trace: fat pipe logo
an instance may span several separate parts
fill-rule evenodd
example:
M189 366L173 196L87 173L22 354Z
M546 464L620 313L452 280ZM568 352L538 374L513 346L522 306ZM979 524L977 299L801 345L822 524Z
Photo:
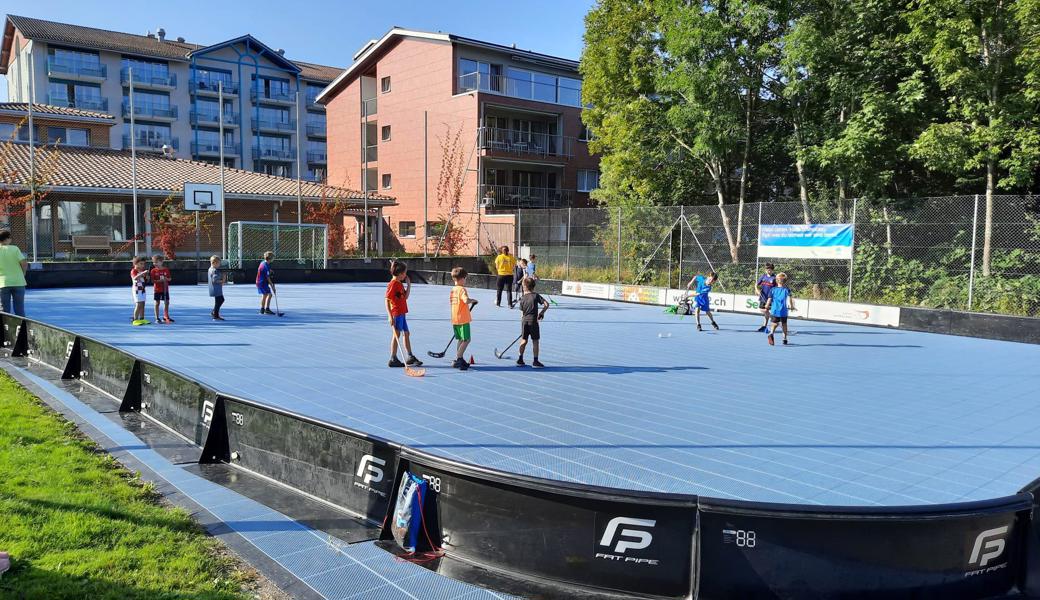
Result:
M1003 555L1006 548L1006 539L1009 528L1008 524L1000 527L989 529L981 532L975 538L969 560L969 566L978 566L978 569L966 572L964 576L971 576L993 571L1006 567L1006 562L989 567L990 563Z
M384 480L384 470L381 468L386 465L386 461L375 456L365 454L359 462L356 476L363 479L363 483L355 480L354 485L364 490L378 495L385 498L388 495L383 491L370 486L369 484L378 484Z
M614 554L608 553L596 553L596 558L637 564L658 565L659 559L638 558L624 555L628 550L642 550L648 548L654 539L652 533L643 529L622 528L622 526L630 526L651 529L655 526L657 520L616 517L609 521L599 542L599 546L604 546L613 550Z
M203 413L202 418L203 424L208 425L211 421L213 416L214 410L214 403L208 400L203 403Z

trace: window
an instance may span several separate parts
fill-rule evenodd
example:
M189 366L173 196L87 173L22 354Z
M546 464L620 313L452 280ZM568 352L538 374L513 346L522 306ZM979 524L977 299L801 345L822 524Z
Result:
M391 126L387 125L383 125L381 129L381 140L385 142L391 140Z
M308 165L305 178L312 181L321 182L325 181L327 177L327 168L323 166Z
M57 201L58 230L61 240L68 241L74 235L103 235L116 242L128 240L128 225L132 224L132 206L128 204L104 202ZM41 214L41 218L52 216Z
M59 143L70 146L89 146L89 130L78 128L48 127L48 143L52 144Z
M283 79L277 79L264 77L260 77L258 88L262 97L271 99L288 100L292 100L289 80Z
M511 96L528 99L533 99L532 72L509 67L506 70L506 88L505 93Z
M107 110L107 103L103 101L99 85L51 79L48 83L48 102L55 105L93 110Z
M172 145L171 127L167 124L153 123L147 123L139 121L135 123L135 145L153 148L160 148L163 144ZM130 123L124 123L123 129L124 137L124 146L129 149Z
M290 138L286 136L258 135L257 138L258 145L262 156L273 156L285 158L291 151Z
M291 121L289 109L264 106L260 106L258 110L259 122L265 126L278 126L278 129L291 129Z
M229 89L232 85L232 77L231 72L218 69L196 67L193 73L193 78L197 87L203 90L210 90L214 91L218 90L218 82L223 82L224 89Z
M121 64L122 69L126 69L133 68L134 81L168 82L170 74L168 63L148 61L136 58L122 57Z
M590 141L594 139L592 132L586 124L582 123L579 138L580 141Z
M599 187L599 181L600 173L595 170L578 170L577 175L578 191L583 192L589 192Z
M391 79L390 75L385 77L381 78L381 93L387 93L391 91Z
M459 73L460 88L467 90L477 89L498 92L502 90L502 65L467 59L459 59Z
M398 234L400 238L416 238L416 221L401 221L399 224L399 229Z
M264 162L254 169L257 172L282 177L292 177L292 168L291 164L285 163L276 163Z
M392 178L391 174L381 174L382 184L383 189L390 189L392 184Z
M432 222L427 222L426 227L426 235L429 237L438 237L443 235L446 229L446 221L434 221Z
M22 125L20 128L17 123L0 123L0 144L5 143L13 138L17 128L17 141L28 142L29 136L29 129L27 125ZM34 136L34 143L39 141L38 137Z
M559 77L558 103L573 106L581 106L581 80L563 77Z
M134 115L150 115L158 117L166 117L175 116L171 108L170 97L168 93L139 91L135 90L133 95ZM123 106L128 110L130 105L128 92L125 92L123 98Z
M308 103L312 104L316 103L316 99L324 88L321 86L317 86L308 84L306 88L306 94Z

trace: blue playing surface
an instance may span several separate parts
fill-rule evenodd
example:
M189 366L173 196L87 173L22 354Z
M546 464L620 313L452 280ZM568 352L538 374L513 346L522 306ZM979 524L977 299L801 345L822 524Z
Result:
M225 323L211 322L206 287L173 287L173 325L130 326L130 289L120 288L32 290L27 299L27 315L109 343L224 391L334 422L447 457L522 474L604 486L772 502L841 505L911 505L987 499L1015 493L1040 474L1039 348L1031 345L816 322L792 321L791 346L768 346L757 316L718 313L721 331L696 332L693 318L664 314L662 308L557 296L542 325L542 371L515 367L516 346L503 361L492 355L519 335L519 311L495 307L492 291L470 289L480 304L474 311L472 354L477 364L465 373L450 368L454 347L443 360L428 358L426 350L441 351L451 336L447 287L415 285L411 294L409 320L416 352L426 363L426 377L416 379L386 367L390 334L383 302L385 284L280 285L281 317L257 315L258 298L253 285L226 286Z

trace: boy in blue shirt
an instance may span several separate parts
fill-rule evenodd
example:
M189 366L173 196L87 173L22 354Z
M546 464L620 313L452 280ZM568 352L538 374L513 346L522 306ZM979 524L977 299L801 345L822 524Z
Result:
M756 283L756 287L759 292L759 305L764 316L764 324L756 331L761 332L766 332L769 322L769 312L766 308L770 295L771 291L775 285L776 277L774 272L775 266L771 263L765 264L765 273L760 277Z
M778 326L782 326L783 334L783 344L788 345L788 328L787 323L789 311L795 310L793 297L789 289L786 285L788 276L784 273L780 273L776 277L775 285L770 292L770 297L766 304L766 308L772 317L772 328L768 336L769 345L775 345L775 332Z
M713 286L718 280L718 275L714 270L706 277L700 274L691 279L687 286L688 290L693 289L695 293L695 317L698 331L703 331L700 318L702 311L706 314L715 330L719 329L718 325L714 320L711 308L709 295Z

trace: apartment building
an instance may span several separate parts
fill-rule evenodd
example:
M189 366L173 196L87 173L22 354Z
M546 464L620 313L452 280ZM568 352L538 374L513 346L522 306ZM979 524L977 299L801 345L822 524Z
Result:
M287 59L282 49L273 49L248 34L209 46L190 42L181 37L170 39L162 28L143 36L19 16L7 15L0 55L0 74L6 75L10 101L36 103L106 113L116 120L105 144L90 139L85 144L130 148L132 109L136 149L145 152L161 152L164 145L172 149L177 157L217 164L222 150L226 166L278 176L323 181L327 172L325 107L314 101L320 92L342 69Z
M589 205L589 192L599 185L598 159L588 151L588 133L581 121L581 82L576 61L453 35L395 28L358 50L351 65L316 98L327 107L329 139L329 180L337 184L395 196L399 205L384 211L385 222L370 224L392 235L406 252L432 249L450 216L451 226L469 229L463 237L484 249L494 243L512 243L513 209L579 207ZM454 203L441 182L445 149L462 154L457 174L461 179L461 202Z

